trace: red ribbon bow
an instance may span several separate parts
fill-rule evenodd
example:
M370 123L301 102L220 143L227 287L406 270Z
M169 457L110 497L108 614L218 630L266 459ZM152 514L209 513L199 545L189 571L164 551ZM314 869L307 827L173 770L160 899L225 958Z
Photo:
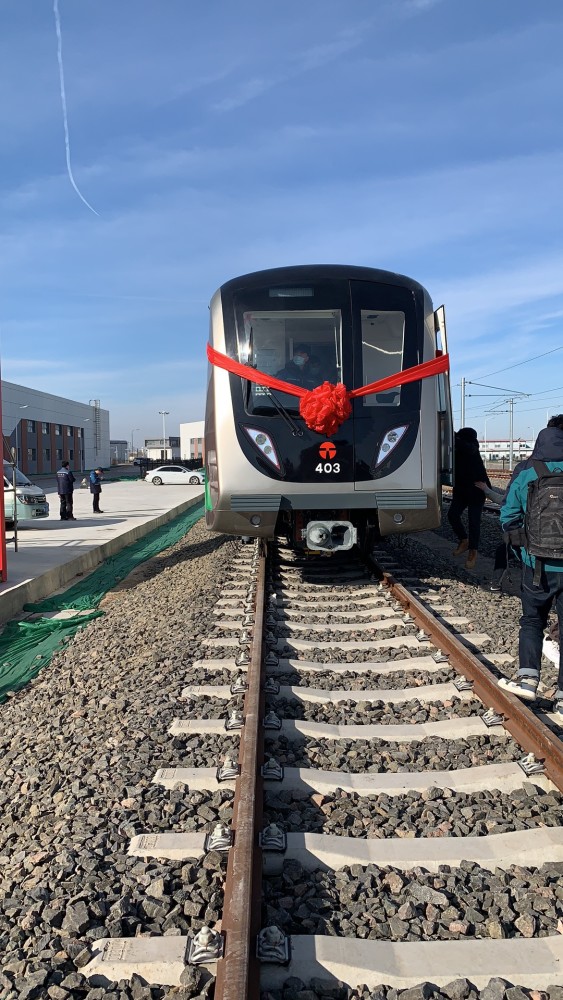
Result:
M332 384L327 381L311 390L289 383L245 365L216 350L208 343L207 348L207 356L211 364L238 375L247 380L300 398L299 411L308 428L328 438L336 433L340 426L352 414L351 399L382 392L386 390L443 373L449 370L449 355L443 354L433 359L364 386L349 391L342 383Z

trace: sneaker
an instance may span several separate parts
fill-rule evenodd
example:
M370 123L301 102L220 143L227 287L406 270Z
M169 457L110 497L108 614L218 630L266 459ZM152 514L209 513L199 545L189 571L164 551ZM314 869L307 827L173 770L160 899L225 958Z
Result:
M563 700L559 700L554 703L553 709L553 713L555 717L555 721L560 725L563 726Z
M490 591L494 593L501 592L502 588L502 582L506 573L506 569L502 569L493 570L490 587Z
M473 569L475 567L477 558L477 551L469 549L468 552L468 557L465 563L465 568L469 569Z
M538 682L532 678L520 679L516 681L501 677L498 681L498 686L503 690L527 701L536 701L537 689Z
M453 555L456 556L463 554L468 548L468 538L461 539L456 549L454 550Z

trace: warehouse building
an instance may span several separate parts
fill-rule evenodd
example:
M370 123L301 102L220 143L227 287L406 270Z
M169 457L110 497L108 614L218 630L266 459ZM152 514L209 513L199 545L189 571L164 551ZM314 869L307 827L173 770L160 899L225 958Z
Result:
M17 451L17 466L27 475L56 472L63 460L68 460L73 471L82 472L99 466L103 468L110 466L109 410L101 408L99 400L91 399L88 404L53 395L2 380L2 426L4 438L10 449Z

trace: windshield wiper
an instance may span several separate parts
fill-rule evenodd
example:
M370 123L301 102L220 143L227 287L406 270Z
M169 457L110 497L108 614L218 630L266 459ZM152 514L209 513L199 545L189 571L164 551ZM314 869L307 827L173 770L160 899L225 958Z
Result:
M303 429L296 424L289 413L280 401L276 397L270 388L266 388L266 394L272 401L276 409L291 429L292 435L294 436L303 437Z

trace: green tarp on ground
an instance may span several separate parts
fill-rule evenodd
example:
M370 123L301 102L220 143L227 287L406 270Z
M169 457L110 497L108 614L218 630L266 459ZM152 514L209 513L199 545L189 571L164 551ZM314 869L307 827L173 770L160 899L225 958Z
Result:
M83 580L57 595L37 603L25 605L23 609L33 614L55 613L67 610L90 612L77 617L54 620L50 618L9 622L0 635L0 700L4 700L8 691L18 690L28 682L49 662L56 651L81 627L104 612L96 610L103 597L140 565L180 541L203 514L203 506L200 502L169 523L153 531L108 559Z

